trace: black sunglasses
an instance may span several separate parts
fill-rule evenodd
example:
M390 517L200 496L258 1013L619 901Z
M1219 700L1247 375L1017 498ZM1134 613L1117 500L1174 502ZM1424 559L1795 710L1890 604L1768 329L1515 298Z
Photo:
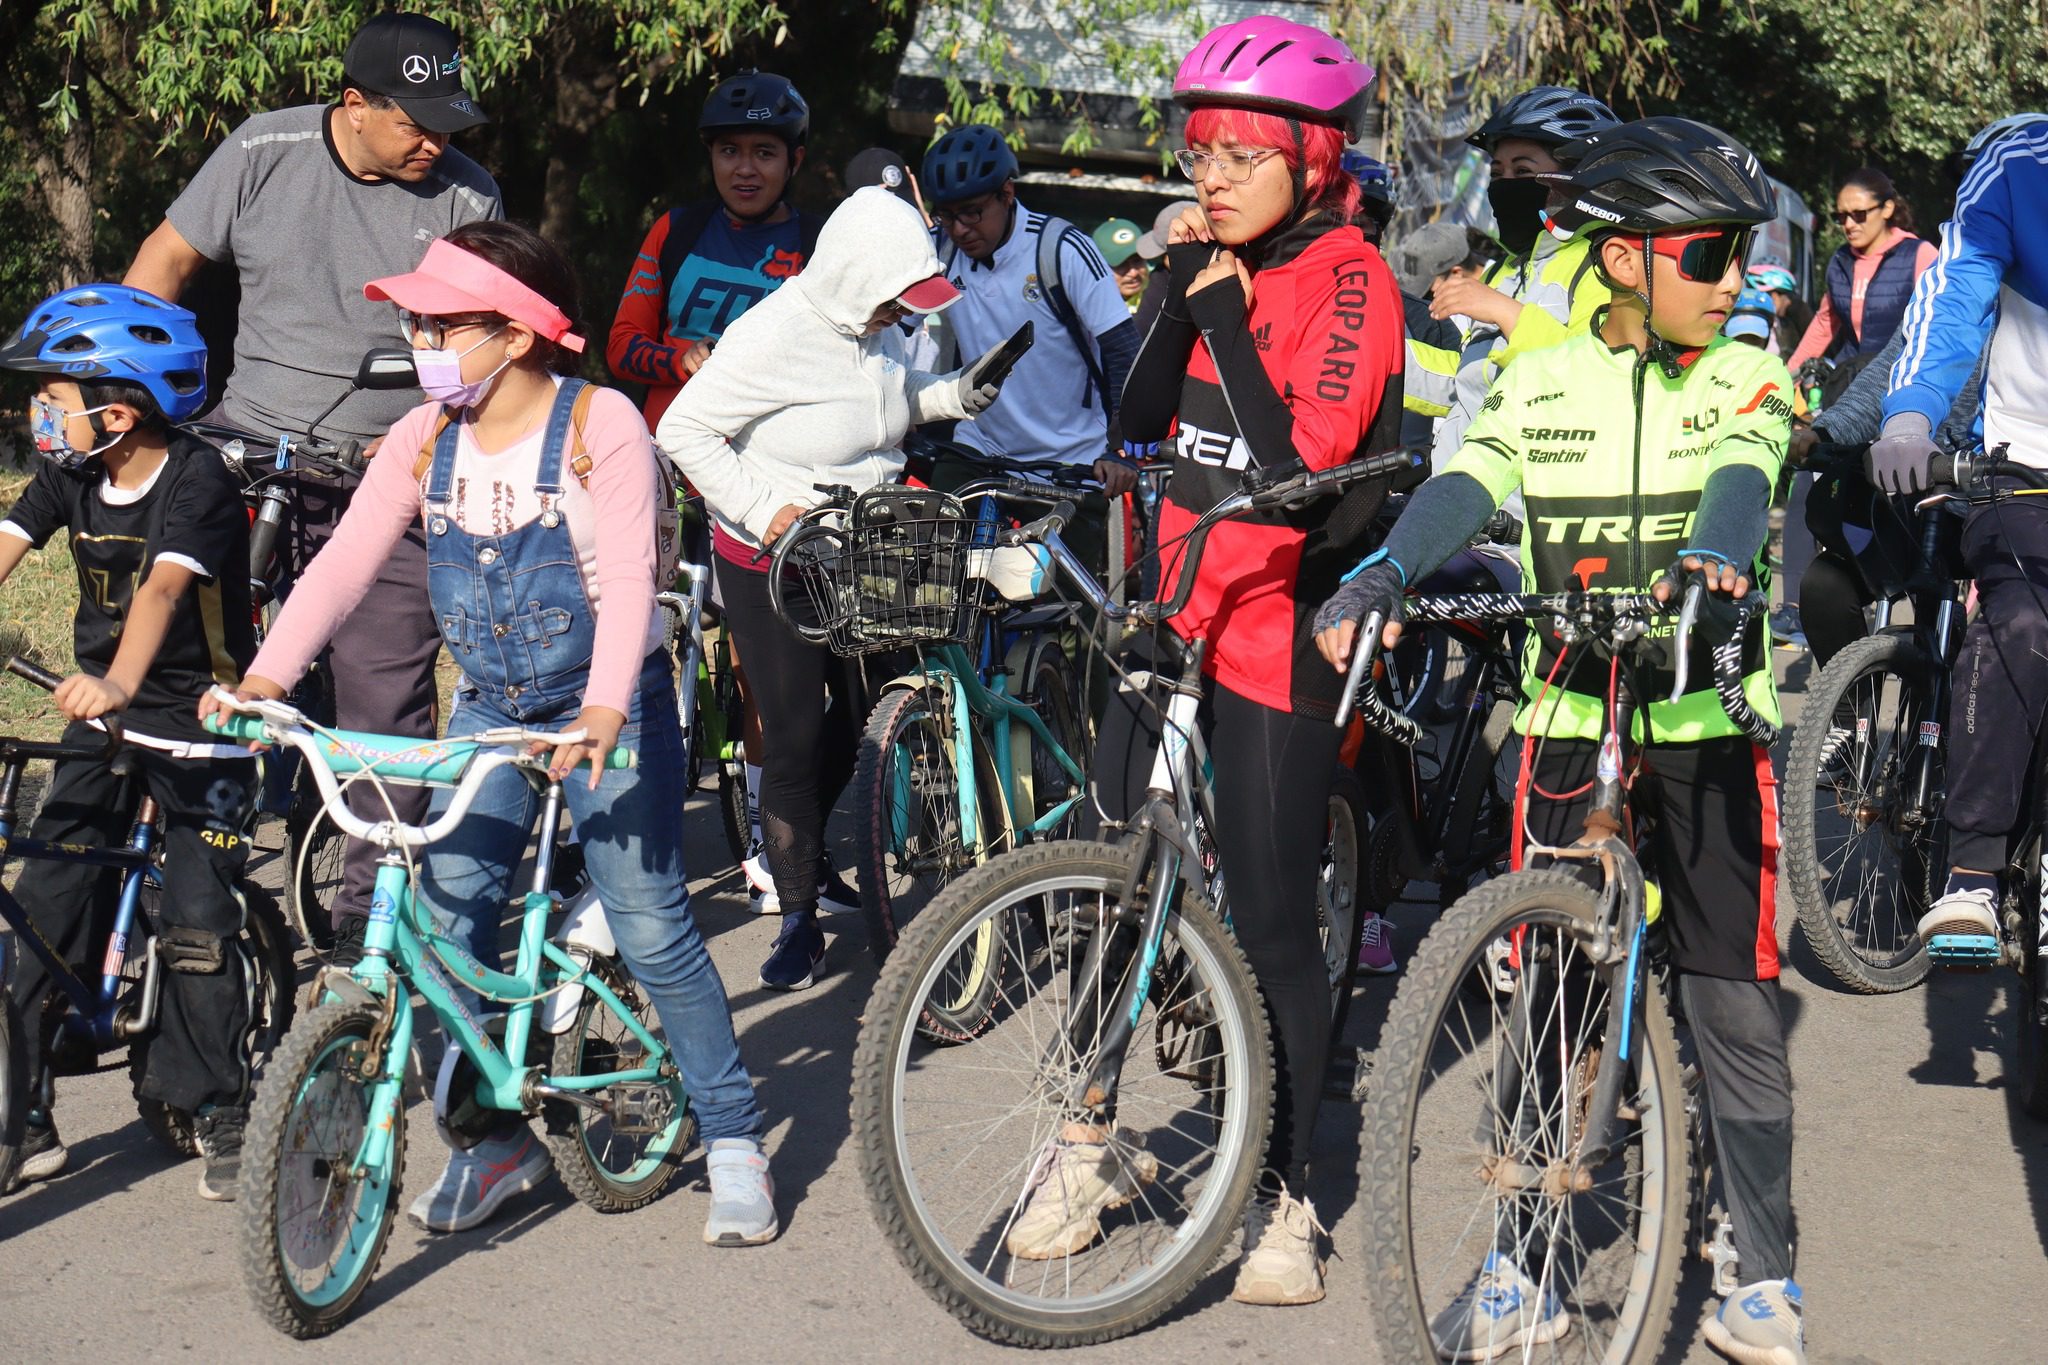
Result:
M1832 216L1834 221L1842 225L1852 224L1861 225L1869 215L1878 211L1883 206L1875 205L1867 208L1836 211Z

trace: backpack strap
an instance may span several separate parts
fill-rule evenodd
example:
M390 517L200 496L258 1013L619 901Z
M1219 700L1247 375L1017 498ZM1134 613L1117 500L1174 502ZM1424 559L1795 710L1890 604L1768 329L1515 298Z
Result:
M416 483L426 476L433 461L436 444L453 420L453 415L447 407L443 406L435 424L423 443L416 457L412 472L413 479Z
M1037 251L1037 278L1039 287L1054 315L1068 333L1087 367L1090 387L1083 400L1092 406L1095 393L1103 394L1107 408L1107 383L1093 338L1088 335L1064 287L1059 258L1061 249L1070 234L1080 238L1079 229L1065 220L1048 215L1044 219L1039 236Z
M587 451L584 436L585 423L597 385L584 384L574 397L570 418L571 426L569 441L568 466L580 484L587 489L593 462Z

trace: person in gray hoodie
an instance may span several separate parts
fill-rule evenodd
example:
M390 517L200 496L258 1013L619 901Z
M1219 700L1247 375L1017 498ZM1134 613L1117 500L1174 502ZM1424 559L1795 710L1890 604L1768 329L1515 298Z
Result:
M818 485L843 485L858 491L900 479L904 458L899 445L911 424L976 416L997 400L998 384L982 382L1000 346L961 370L940 376L906 368L884 335L910 314L937 312L959 297L940 269L929 233L916 209L877 185L856 191L831 216L805 269L738 319L661 419L656 441L704 498L713 519L714 568L726 619L747 669L764 731L774 739L763 759L761 810L765 855L782 910L781 929L759 977L764 988L799 990L812 984L824 959L825 939L815 920L821 893L837 904L846 898L823 857L823 824L852 773L865 708L857 669L801 639L777 619L769 602L765 551L820 499Z

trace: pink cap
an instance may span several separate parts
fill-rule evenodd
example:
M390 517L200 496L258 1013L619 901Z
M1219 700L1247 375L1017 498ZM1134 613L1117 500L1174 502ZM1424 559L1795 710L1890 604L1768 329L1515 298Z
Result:
M912 285L897 296L897 301L910 310L923 314L935 313L954 303L960 296L960 291L940 272Z
M364 286L366 299L389 301L415 314L440 317L479 312L496 313L531 328L536 334L577 354L584 350L584 339L573 334L573 323L559 307L496 265L441 238L431 242L418 268L407 274L374 280Z

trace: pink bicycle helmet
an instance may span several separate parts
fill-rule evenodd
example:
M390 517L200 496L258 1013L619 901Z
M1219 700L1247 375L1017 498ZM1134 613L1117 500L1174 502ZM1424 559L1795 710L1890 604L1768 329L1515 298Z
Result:
M1371 66L1355 58L1344 42L1317 28L1264 14L1223 25L1205 35L1177 69L1173 97L1184 107L1223 106L1254 109L1341 127L1348 141L1355 141L1363 130L1370 102L1368 91L1375 74Z

